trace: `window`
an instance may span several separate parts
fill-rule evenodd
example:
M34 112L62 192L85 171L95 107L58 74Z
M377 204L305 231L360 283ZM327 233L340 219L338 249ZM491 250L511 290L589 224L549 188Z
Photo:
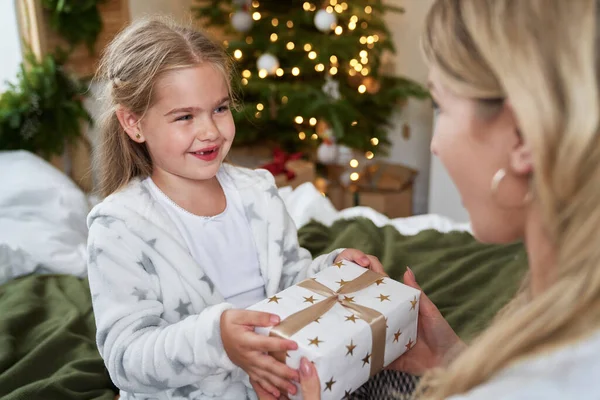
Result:
M0 0L0 92L6 90L6 81L14 81L22 61L22 54L16 10L16 0Z

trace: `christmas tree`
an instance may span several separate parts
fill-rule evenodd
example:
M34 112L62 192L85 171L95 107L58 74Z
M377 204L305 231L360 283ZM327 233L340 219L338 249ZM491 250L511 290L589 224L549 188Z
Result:
M195 7L195 14L204 26L220 28L226 35L225 46L236 61L239 78L242 106L235 114L238 144L273 143L289 151L316 147L319 143L332 141L364 153L369 160L376 154L383 152L389 143L387 129L390 115L410 97L424 98L428 95L421 86L407 79L386 74L382 65L383 53L395 51L384 17L385 12L404 12L401 8L385 4L380 0L328 0L324 3L298 0L201 0Z

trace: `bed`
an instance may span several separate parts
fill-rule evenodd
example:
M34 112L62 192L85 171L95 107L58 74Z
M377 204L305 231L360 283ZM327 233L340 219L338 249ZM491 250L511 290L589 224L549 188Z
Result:
M0 239L0 399L114 399L117 390L111 383L95 345L95 328L90 295L85 271L86 215L96 199L87 196L63 174L32 154L24 152L0 152ZM485 245L477 243L470 234L468 224L457 224L435 214L392 220L370 209L359 207L338 211L309 183L295 189L281 188L280 193L298 227L300 243L315 256L340 247L354 247L379 257L391 277L400 279L407 265L414 271L419 282L462 338L468 340L481 330L514 293L527 265L523 244Z

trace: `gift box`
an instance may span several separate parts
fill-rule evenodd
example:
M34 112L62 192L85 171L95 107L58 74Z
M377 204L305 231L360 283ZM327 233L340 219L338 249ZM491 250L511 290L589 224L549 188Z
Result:
M347 261L342 261L318 273L314 278L308 279L248 308L275 314L281 318L280 324L270 328L256 328L256 332L264 335L288 338L298 343L298 350L285 353L271 353L274 357L295 369L299 368L301 358L305 357L314 363L320 378L322 399L340 399L347 396L413 346L417 339L417 326L420 291ZM300 399L302 395L298 392L292 399Z
M290 186L294 188L306 182L313 182L316 177L316 171L315 164L309 161L302 159L303 153L295 153L289 154L277 148L273 150L272 161L259 167L265 169L272 173L275 179L276 185L279 187Z
M408 217L413 215L413 190L412 185L400 191L388 190L380 190L376 189L372 190L353 187L348 188L336 185L328 187L325 193L336 209L340 210L357 206L369 207L385 215L389 218L401 218Z
M339 210L351 207L360 206L369 207L391 218L407 217L413 215L413 185L417 172L410 168L399 164L377 163L356 171L359 175L359 179L345 187L340 181L340 176L348 171L348 167L338 166L327 166L327 176L330 183L325 191L334 206Z
M362 170L360 174L360 178L357 182L358 187L363 189L374 190L402 191L412 185L417 174L417 171L405 166L397 164L381 163L369 165Z

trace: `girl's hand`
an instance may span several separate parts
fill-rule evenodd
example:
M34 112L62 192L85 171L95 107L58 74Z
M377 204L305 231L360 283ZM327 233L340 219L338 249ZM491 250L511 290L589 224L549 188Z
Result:
M465 345L456 334L433 303L421 290L412 271L408 268L404 275L404 283L421 291L418 321L418 339L414 347L402 355L386 368L396 370L419 376L428 370L442 365L450 350L457 351Z
M278 400L278 398L274 396L262 387L258 382L254 381L251 378L250 382L252 386L256 393L259 400Z
M280 321L278 316L262 312L232 309L224 312L221 317L221 336L226 353L233 363L240 367L247 373L252 381L257 383L276 398L280 398L281 392L295 394L296 388L289 380L299 380L298 372L292 369L265 353L281 351L297 350L297 344L293 341L259 335L254 332L254 326L264 327L277 325Z
M335 262L337 262L345 260L353 262L361 266L369 269L382 275L387 276L381 263L377 257L371 255L367 255L361 251L356 249L345 249L336 257Z

